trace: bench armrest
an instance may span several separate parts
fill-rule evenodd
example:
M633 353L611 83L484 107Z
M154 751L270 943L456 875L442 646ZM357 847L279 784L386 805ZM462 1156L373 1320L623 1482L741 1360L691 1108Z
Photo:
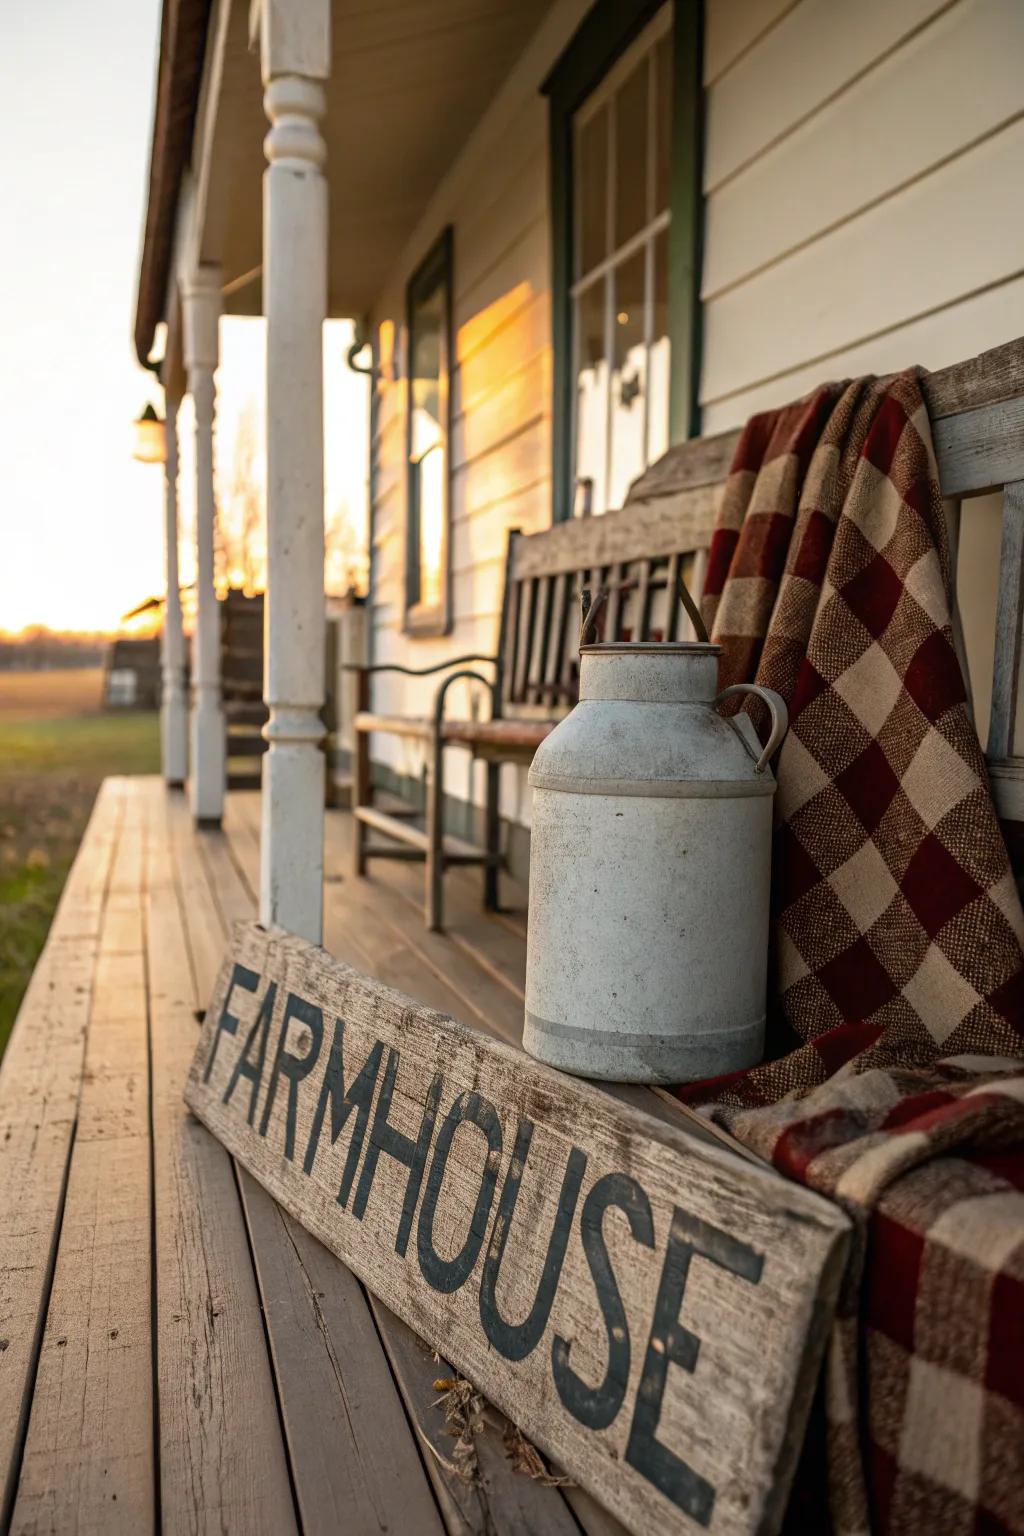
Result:
M445 660L432 666L421 668L412 668L398 664L389 664L367 665L356 663L343 664L341 671L370 675L378 673L391 672L417 677L428 676L453 667L460 667L475 662L489 663L496 666L500 665L500 658L494 655L478 654L469 654Z
M500 717L500 691L498 683L492 683L481 673L465 668L452 674L441 683L435 695L434 712L434 725L435 741L439 740L444 716L446 696L451 685L460 680L470 680L479 682L490 691L492 708L492 718L496 719ZM493 658L482 658L488 660Z

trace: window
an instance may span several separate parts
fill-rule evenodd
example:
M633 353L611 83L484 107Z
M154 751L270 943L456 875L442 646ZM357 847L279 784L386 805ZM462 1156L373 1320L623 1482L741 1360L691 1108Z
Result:
M452 232L448 228L413 275L407 289L408 364L407 371L407 542L406 631L415 634L444 634L450 629L449 562L449 376L451 351L452 271Z
M699 0L670 0L659 7L636 0L598 0L547 83L552 113L552 217L554 229L555 517L597 514L622 504L631 482L676 439L697 431L694 382L696 367L696 274L699 262L700 47Z

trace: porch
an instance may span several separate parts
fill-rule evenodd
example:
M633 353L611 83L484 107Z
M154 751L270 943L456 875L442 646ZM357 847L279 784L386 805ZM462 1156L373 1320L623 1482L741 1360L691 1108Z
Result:
M255 793L229 793L222 831L195 831L185 797L154 778L106 780L7 1053L0 1110L0 1526L18 1533L70 1529L132 1532L210 1529L275 1533L304 1530L593 1533L608 1536L622 1528L578 1488L553 1486L517 1469L503 1439L506 1423L488 1410L487 1432L473 1436L478 1476L469 1482L438 1382L450 1369L266 1194L184 1108L182 1086L230 927L255 912L259 862L259 802ZM475 875L455 870L450 882L450 930L444 936L423 931L419 871L387 862L368 881L350 875L351 816L334 810L326 815L325 945L335 956L474 1026L519 1041L526 942L520 916L482 914ZM646 1090L632 1090L655 1112L680 1117Z

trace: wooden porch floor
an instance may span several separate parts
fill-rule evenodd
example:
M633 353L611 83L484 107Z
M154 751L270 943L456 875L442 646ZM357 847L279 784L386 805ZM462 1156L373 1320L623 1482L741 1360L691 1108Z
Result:
M223 833L194 832L184 798L155 779L111 779L104 785L0 1073L0 1531L27 1532L336 1532L465 1533L611 1536L622 1528L580 1490L545 1485L516 1472L503 1447L504 1421L489 1408L473 1483L461 1478L434 1382L449 1370L335 1258L286 1215L186 1110L180 1093L232 921L253 915L258 876L258 796L231 795ZM463 1021L519 1041L526 937L522 919L482 915L476 878L455 871L448 877L450 933L432 936L421 925L422 869L378 862L369 880L348 874L349 816L327 812L325 945L333 954Z

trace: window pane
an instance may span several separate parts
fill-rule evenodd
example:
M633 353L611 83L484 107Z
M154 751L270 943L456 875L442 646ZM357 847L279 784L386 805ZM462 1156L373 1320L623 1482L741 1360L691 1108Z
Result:
M573 497L574 504L588 504L594 513L605 510L606 445L607 435L608 367L604 336L606 280L599 280L586 289L576 302L575 317L577 344L576 432L576 481L583 494Z
M442 382L444 366L444 334L445 288L442 283L418 300L412 313L411 362L412 416L410 426L410 484L418 566L418 583L414 580L410 598L427 607L439 607L443 600L443 575L446 462L442 412Z
M439 443L426 452L415 467L417 505L419 570L419 602L426 607L440 607L443 600L443 570L445 487L445 453L443 444Z
M583 276L607 255L607 175L608 119L607 109L603 108L583 123L577 134L576 172L578 193L577 208L578 231L576 277Z
M652 332L648 366L648 434L647 463L653 462L667 450L669 439L669 400L670 354L668 291L668 231L662 231L656 238L654 245L654 280Z
M672 112L672 77L673 39L671 32L658 42L655 54L656 94L655 109L656 117L655 215L669 207L670 198Z
M443 289L439 286L416 303L412 317L413 328L411 365L413 410L412 457L418 460L440 437L440 382L442 361L443 319Z
M645 404L646 392L645 287L646 252L641 250L618 266L614 273L614 355L611 379L611 461L607 506L613 508L621 506L630 482L645 468Z
M615 130L616 151L615 200L615 243L618 247L641 229L647 219L647 185L648 61L646 57L641 60L616 95Z

